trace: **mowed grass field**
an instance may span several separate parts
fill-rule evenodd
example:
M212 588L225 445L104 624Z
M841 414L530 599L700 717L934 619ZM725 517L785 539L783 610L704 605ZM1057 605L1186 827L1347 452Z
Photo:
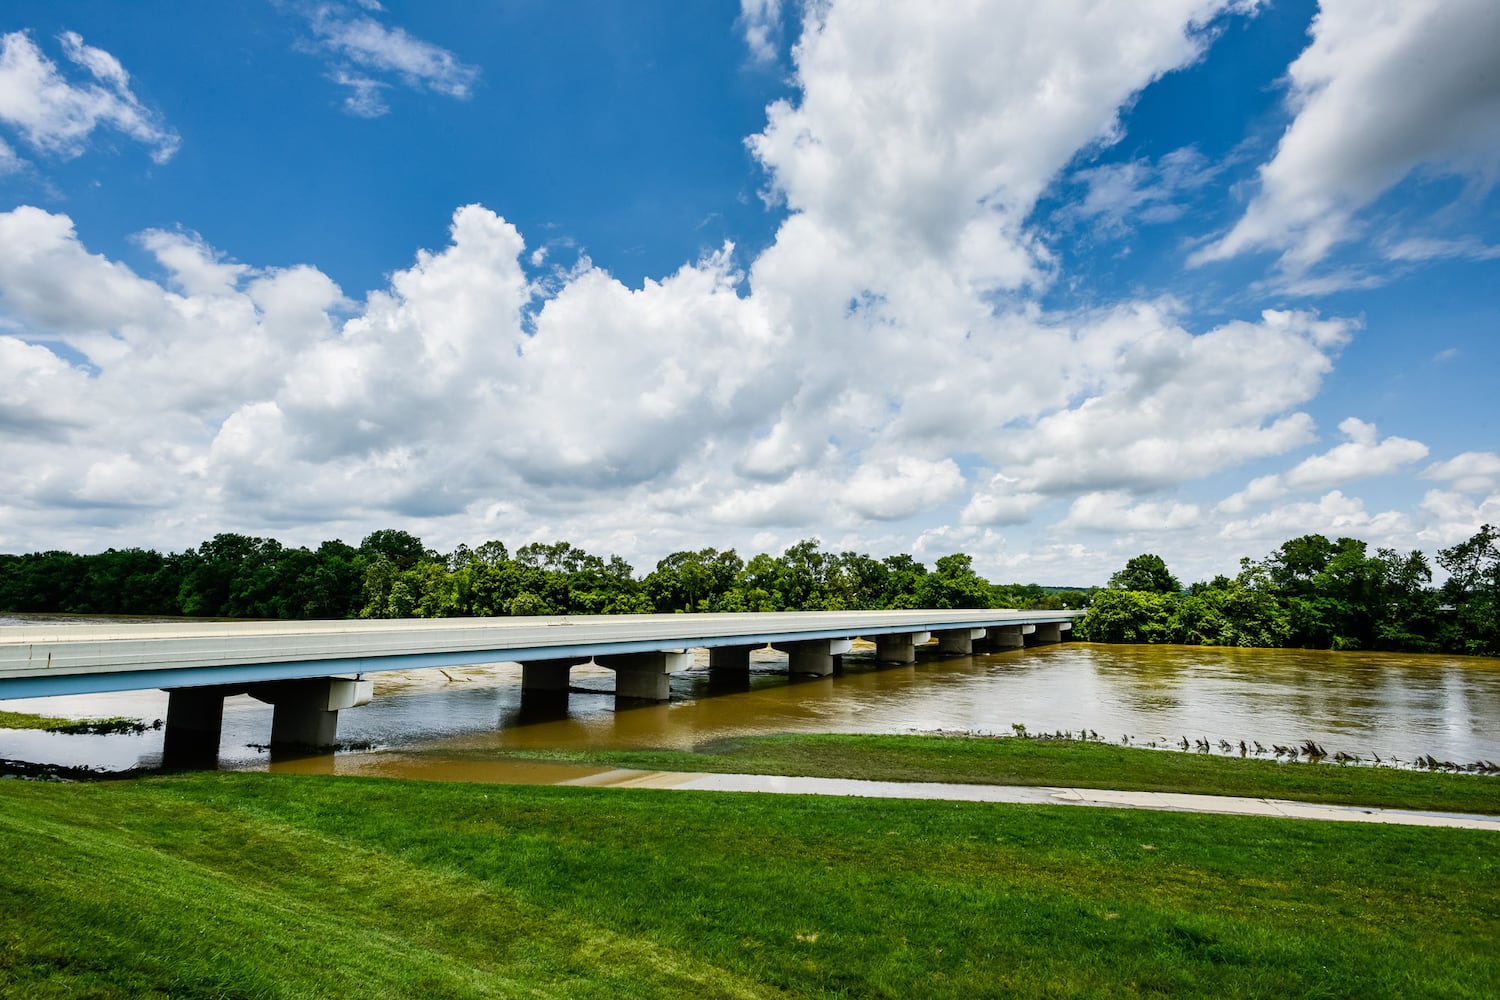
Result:
M636 790L479 785L238 773L210 773L87 784L0 782L0 997L1382 997L1494 997L1500 974L1500 839L1488 832L1080 808ZM1209 768L1246 762L1184 758ZM921 754L892 743L879 753Z

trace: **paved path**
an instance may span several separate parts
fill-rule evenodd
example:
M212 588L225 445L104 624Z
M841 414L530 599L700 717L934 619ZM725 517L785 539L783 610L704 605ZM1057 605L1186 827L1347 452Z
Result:
M1001 786L926 782L895 782L830 778L650 771L616 769L566 781L561 784L622 788L649 788L704 791L723 791L1034 804L1054 804L1290 818L1500 831L1500 816L1316 804L1277 799L1152 792L1032 786Z

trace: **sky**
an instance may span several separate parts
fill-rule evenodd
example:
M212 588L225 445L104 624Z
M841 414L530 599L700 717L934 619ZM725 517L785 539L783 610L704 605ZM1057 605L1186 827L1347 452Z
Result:
M396 2L9 0L0 11L0 551L182 549L228 530L304 545L399 527L442 552L463 544L563 540L648 570L668 552L714 546L750 555L816 537L827 550L935 558L962 550L991 581L1094 585L1141 552L1159 553L1183 581L1211 578L1307 532L1432 555L1500 519L1500 5L1490 0L992 0L857 0Z

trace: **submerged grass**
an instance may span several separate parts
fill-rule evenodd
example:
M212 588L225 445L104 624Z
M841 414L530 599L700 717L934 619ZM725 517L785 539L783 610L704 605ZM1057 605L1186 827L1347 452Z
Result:
M1281 798L1322 803L1500 815L1500 777L1422 772L1384 768L1232 758L1135 748L1095 742L947 735L820 735L769 736L713 741L693 750L523 752L519 756L648 769L1011 785L1102 788Z
M57 733L86 734L98 735L127 732L141 732L153 726L140 720L121 717L90 719L73 719L4 711L0 711L0 729L29 730L41 730Z
M182 997L628 997L1489 996L1500 977L1500 857L1488 832L1175 814L961 803L480 785L227 773L75 785L1 781L0 788L0 933L0 997Z

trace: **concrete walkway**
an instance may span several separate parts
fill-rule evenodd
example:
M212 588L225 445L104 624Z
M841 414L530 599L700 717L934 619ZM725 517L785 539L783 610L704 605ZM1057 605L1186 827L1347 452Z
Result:
M896 782L830 778L650 771L615 769L566 781L561 784L622 788L648 788L702 791L723 791L1032 804L1053 804L1272 817L1500 831L1500 816L1316 804L1276 799L1191 794L1031 786L1001 786L923 782Z

